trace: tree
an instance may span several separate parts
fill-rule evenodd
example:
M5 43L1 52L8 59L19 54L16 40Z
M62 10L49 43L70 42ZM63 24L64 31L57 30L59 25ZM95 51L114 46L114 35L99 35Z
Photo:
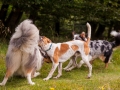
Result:
M29 18L33 20L36 25L42 29L41 31L46 33L45 34L53 33L59 36L61 31L61 27L63 24L64 22L66 25L66 20L71 22L74 23L79 22L80 24L84 24L87 22L89 22L91 24L92 28L92 36L100 38L104 32L106 27L108 27L108 36L110 36L109 34L112 28L118 26L120 19L119 12L120 14L119 6L120 8L120 1L118 0L96 0L62 0L64 1L58 0L50 0L52 1L46 0L43 1L39 0L28 0L30 1L22 0L2 0L2 5L0 13L0 19L4 22L5 26L9 27L12 33L11 34L14 32L14 29L19 22L21 18L23 13L27 14L27 18ZM10 11L10 14L7 14L7 11ZM9 10L10 8L8 7L12 7L11 11Z

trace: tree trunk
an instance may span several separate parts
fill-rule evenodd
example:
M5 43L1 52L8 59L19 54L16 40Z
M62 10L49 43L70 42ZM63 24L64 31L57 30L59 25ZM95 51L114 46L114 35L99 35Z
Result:
M109 26L108 32L108 36L106 37L110 38L110 32L112 31L113 25L113 23L112 20Z
M91 28L91 33L92 31L91 36L91 38L94 39L95 37L95 32L97 27L97 23L93 22L90 22Z
M116 22L116 24L114 26L114 30L119 31L120 31L120 22Z
M30 11L29 20L30 18L33 22L33 24L36 20L38 16L39 5L33 5L35 4L31 5L31 7L33 7Z
M7 4L3 4L0 11L0 20L2 20L3 24L6 18L7 12L9 5Z
M55 36L59 36L60 34L60 19L57 15L55 21Z
M37 12L35 11L33 15L33 12L30 12L29 20L30 18L33 22L34 24L37 18Z
M56 22L55 23L55 35L58 36L59 36L60 32L59 34L60 28L60 22L58 21Z
M100 23L97 31L96 30L95 37L99 39L101 38L102 39L103 38L102 35L105 29L105 25L102 25Z
M9 34L8 38L15 32L15 28L18 24L23 13L18 7L14 7L16 8L13 8L10 14L5 23L6 26L9 27L9 28L11 32L11 34Z

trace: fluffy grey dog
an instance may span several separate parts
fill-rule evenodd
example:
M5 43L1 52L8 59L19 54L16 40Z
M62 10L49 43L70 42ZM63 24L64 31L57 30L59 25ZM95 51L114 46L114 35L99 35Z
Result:
M19 76L27 77L28 83L32 85L36 83L32 82L31 77L35 77L39 75L39 72L36 72L37 69L38 71L41 67L41 62L43 58L40 52L39 51L38 43L39 39L39 31L36 26L31 22L33 21L26 19L28 20L25 20L19 24L17 28L16 27L15 32L11 38L11 39L9 43L8 50L6 56L6 70L7 68L5 76L2 82L1 84L0 82L0 85L5 85L9 77L13 75L21 75Z

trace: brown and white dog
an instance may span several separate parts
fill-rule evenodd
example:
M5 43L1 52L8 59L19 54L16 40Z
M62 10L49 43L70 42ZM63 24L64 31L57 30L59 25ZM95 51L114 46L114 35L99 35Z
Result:
M88 55L90 51L89 44L91 36L91 27L89 23L87 23L88 31L88 38L86 42L79 40L70 41L62 43L52 43L52 41L48 38L44 36L41 36L41 38L39 42L39 47L40 45L41 49L47 53L51 60L53 65L52 64L52 68L47 77L42 80L49 80L52 76L57 67L58 67L58 75L55 77L53 78L59 78L62 74L62 63L66 61L78 51L79 51L83 60L89 68L89 71L88 78L92 77L91 76L92 70L92 66L89 62L88 59Z
M32 82L31 77L35 77L39 75L39 72L36 72L37 69L38 71L41 67L41 65L43 58L39 50L38 44L39 38L39 31L35 25L31 23L33 22L32 21L27 19L28 20L25 20L18 25L18 26L15 30L15 32L11 38L10 42L9 43L8 50L6 56L6 70L7 68L5 76L2 82L1 84L0 82L0 85L5 85L9 77L13 75L13 74L15 75L19 75L25 77L27 77L28 83L32 85L36 83Z

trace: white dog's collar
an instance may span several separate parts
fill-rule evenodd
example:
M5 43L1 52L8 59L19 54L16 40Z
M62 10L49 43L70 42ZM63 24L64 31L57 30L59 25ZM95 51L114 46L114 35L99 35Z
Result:
M45 49L45 52L50 50L52 46L52 42L50 46L46 51Z

